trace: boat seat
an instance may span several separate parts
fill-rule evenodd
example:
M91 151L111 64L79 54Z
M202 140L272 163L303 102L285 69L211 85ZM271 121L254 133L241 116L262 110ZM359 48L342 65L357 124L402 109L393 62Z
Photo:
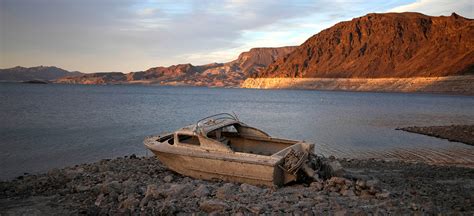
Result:
M230 145L230 140L229 139L225 137L220 137L222 138L218 141L220 142L227 146L228 147L232 150L233 150L231 146Z

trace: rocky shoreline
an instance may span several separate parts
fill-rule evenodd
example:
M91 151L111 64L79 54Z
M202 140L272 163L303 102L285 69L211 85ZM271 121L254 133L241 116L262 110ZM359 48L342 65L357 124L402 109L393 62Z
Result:
M62 169L54 169L45 174L21 176L14 180L0 183L0 215L13 215L26 214L47 215L82 214L92 215L119 214L147 215L166 214L178 214L185 215L196 212L206 213L277 214L289 213L310 214L322 214L333 213L338 215L361 214L427 214L450 213L472 215L474 211L474 169L457 167L437 166L418 163L410 163L376 160L339 160L346 171L345 177L335 177L322 182L300 183L280 188L259 187L246 184L204 181L185 177L168 170L155 157L137 157L133 155L129 157L103 160L95 163L78 165Z
M421 127L415 126L411 127L397 128L397 130L401 130L413 133L416 133L448 140L451 141L464 143L470 145L474 145L474 125L451 125L447 126L433 126Z

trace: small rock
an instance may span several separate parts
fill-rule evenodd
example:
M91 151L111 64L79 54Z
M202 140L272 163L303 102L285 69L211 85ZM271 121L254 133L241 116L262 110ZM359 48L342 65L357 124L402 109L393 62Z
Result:
M133 194L129 194L127 199L126 199L119 204L119 209L128 209L132 211L133 211L135 207L139 204L140 201L136 198L135 197Z
M357 186L363 189L364 188L366 188L366 181L362 180L357 180L356 182L356 186Z
M415 203L411 203L411 208L414 212L415 211L419 210L419 208L418 204Z
M336 184L343 185L347 182L349 182L351 181L345 178L341 177L334 176L336 177L331 177L331 179L327 180L330 182Z
M377 187L379 185L379 181L375 179L370 180L366 181L366 186L369 188L373 187Z
M256 215L258 215L263 212L263 207L261 206L253 206L247 209L251 210L249 211L255 214Z
M242 212L240 211L236 213L235 212L234 216L244 216L246 215Z
M160 194L159 189L158 191L158 186L155 184L151 184L147 185L147 188L145 193L145 197L149 197L158 198Z
M158 211L156 215L178 215L177 213L179 210L177 206L173 203L165 203Z
M365 199L369 199L373 198L373 194L372 196L367 190L362 190L359 196L359 197Z
M355 184L354 183L353 181L349 179L345 179L345 183L344 183L347 187L351 187Z
M283 200L289 203L297 203L299 200L300 199L298 195L296 194L287 194L289 195L285 195Z
M136 191L136 187L137 183L134 181L130 179L125 181L121 184L123 186L121 186L123 193L127 194L134 193Z
M234 184L230 183L227 183L225 184L219 188L218 188L216 193L216 197L220 199L227 200L235 198L236 194L234 191Z
M382 191L384 192L376 193L376 196L375 194L376 198L381 199L386 199L390 197L390 192L386 191Z
M205 197L209 196L210 192L206 185L200 185L193 193L194 196L199 197Z
M65 170L65 174L67 178L72 179L73 179L79 176L84 173L84 169L82 168L77 168L75 169L69 169Z
M90 170L91 173L95 173L99 171L99 168L96 166L92 166L91 165Z
M308 209L312 207L313 206L313 202L309 201L305 201L301 200L296 204L297 207L302 209L306 208Z
M342 210L338 210L334 212L334 216L343 216L348 215L348 213L346 209L340 209Z
M112 181L110 182L109 182L102 184L101 189L100 191L105 194L111 193L114 192L118 193L119 192L121 188L121 184L117 181Z
M355 196L355 194L353 190L349 189L342 189L340 192L341 195L351 197Z
M109 200L117 200L119 196L119 193L114 191L110 192L107 196Z
M163 181L164 181L168 183L172 181L173 181L173 176L169 175L165 177L164 176Z
M209 213L213 212L222 211L230 207L224 202L217 200L207 200L200 203L200 209L204 211L205 212Z
M105 164L101 164L99 165L98 166L98 172L103 173L107 172L109 168L110 167Z
M173 184L166 192L166 196L169 198L176 198L183 197L188 195L192 192L193 188L191 184L189 183L185 184Z
M329 171L330 176L333 176L340 177L344 176L344 170L341 164L336 160L331 160L333 161L328 161L327 164Z
M149 203L150 199L150 197L148 196L146 196L141 200L139 205L142 211L146 209L143 208Z
M87 191L91 189L91 187L87 185L77 185L75 188L77 192L82 192Z
M325 191L326 190L330 192L339 192L341 189L342 188L338 185L327 185L329 186L325 187Z
M359 180L370 180L371 178L370 176L361 174L360 173L349 170L345 170L345 173L343 177L348 178L346 179Z
M261 192L262 191L261 188L251 185L244 183L242 185L241 183L240 189L242 192L254 194L257 193L257 194Z
M320 182L312 182L310 185L310 187L312 187L319 191L323 189L324 187L324 185Z
M319 203L322 202L326 203L327 199L327 196L323 195L317 195L312 199L315 201Z
M49 171L48 172L48 176L56 176L61 174L61 171L59 169L55 168L54 168Z
M105 195L104 194L100 194L96 199L95 203L93 203L97 206L100 206L105 199Z

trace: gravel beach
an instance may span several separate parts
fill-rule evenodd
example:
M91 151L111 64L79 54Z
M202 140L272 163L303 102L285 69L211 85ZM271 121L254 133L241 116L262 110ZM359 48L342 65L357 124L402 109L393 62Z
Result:
M323 182L299 183L280 188L259 187L246 184L204 181L185 177L168 170L155 157L137 157L133 155L128 157L105 160L90 164L84 164L62 169L55 169L43 174L21 176L14 180L0 183L0 215L18 215L22 214L49 215L81 214L94 215L137 215L176 214L186 215L191 213L252 214L279 214L283 213L353 215L380 214L427 214L450 213L465 215L474 215L474 169L469 168L426 165L428 164L375 160L339 160L346 171L344 177L334 177Z
M449 140L449 141L458 142L464 143L470 145L474 145L474 125L450 125L448 126L433 126L419 127L417 126L401 128L397 128L397 130L401 130L409 132L421 134Z

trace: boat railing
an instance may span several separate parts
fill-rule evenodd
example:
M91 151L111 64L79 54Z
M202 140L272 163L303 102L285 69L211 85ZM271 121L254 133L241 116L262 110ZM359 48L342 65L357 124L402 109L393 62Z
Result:
M204 126L208 126L212 125L209 123L212 123L217 124L219 121L220 120L230 119L231 120L239 121L235 114L234 115L227 113L220 113L218 114L212 115L204 118L198 121L197 121L195 130L198 131Z

